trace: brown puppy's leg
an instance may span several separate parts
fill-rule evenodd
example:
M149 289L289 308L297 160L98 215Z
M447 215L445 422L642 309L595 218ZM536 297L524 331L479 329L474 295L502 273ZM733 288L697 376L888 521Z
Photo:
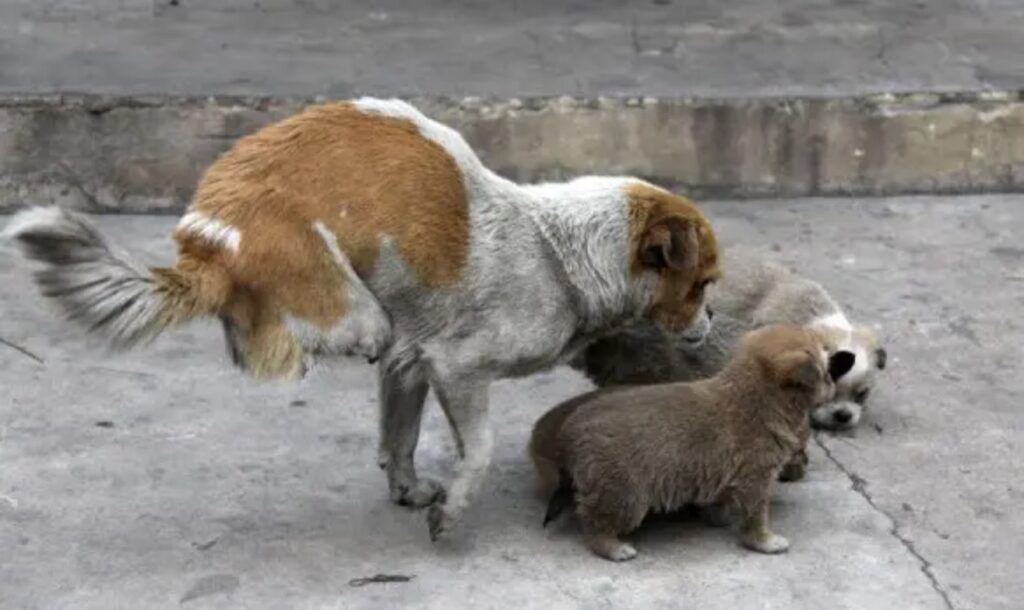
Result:
M637 551L633 546L619 539L616 532L586 524L584 528L587 545L595 554L607 559L618 562L627 561L636 557Z
M807 465L809 461L805 451L801 450L794 454L790 461L784 465L779 475L778 480L782 482L793 482L801 480L805 475Z
M770 480L762 484L754 484L737 492L736 498L742 518L742 522L740 530L740 539L743 545L755 551L772 554L786 552L790 546L787 539L770 531L769 526L769 498Z

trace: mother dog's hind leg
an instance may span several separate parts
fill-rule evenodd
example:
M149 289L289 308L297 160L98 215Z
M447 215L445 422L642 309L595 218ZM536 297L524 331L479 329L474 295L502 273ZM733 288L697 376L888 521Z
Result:
M380 439L378 463L387 473L390 497L393 502L403 506L420 507L431 505L444 491L435 481L418 478L414 462L414 456L419 437L423 408L429 387L420 365L414 364L398 369L392 367L388 361L382 361L378 369L380 414Z
M436 540L455 525L479 488L490 463L493 447L493 434L488 421L488 382L474 380L466 382L441 382L434 385L435 392L449 421L460 457L455 476L448 490L443 502L433 504L428 513L428 523L431 539Z

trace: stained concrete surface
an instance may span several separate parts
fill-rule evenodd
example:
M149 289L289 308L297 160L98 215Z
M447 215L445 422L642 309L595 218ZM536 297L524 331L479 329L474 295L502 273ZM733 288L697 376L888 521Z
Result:
M1024 47L1020 44L1024 7L1016 0L515 0L504 2L453 0L340 2L332 0L6 0L0 4L0 93L62 92L317 95L344 97L362 93L454 96L593 95L714 96L843 95L879 92L1020 89L1024 83Z
M681 185L688 193L722 199L779 196L954 194L1024 191L1024 92L968 92L961 95L914 94L866 98L804 99L555 98L500 100L416 98L412 102L428 116L457 129L488 166L511 179L525 181L554 180L593 172L644 176L655 181ZM59 95L0 99L0 213L26 204L55 204L89 210L136 213L179 212L186 206L203 171L239 138L297 111L312 101L294 98L192 98Z
M11 256L0 256L0 563L0 605L3 609L492 607L545 608L1020 608L1024 529L1021 451L1024 329L1017 314L1024 303L1024 214L1017 197L722 202L705 205L725 243L751 243L826 283L855 319L881 324L891 363L856 434L818 436L807 480L778 488L773 506L776 528L793 541L790 554L768 557L741 550L731 535L684 519L661 519L634 536L641 556L630 564L614 565L586 553L571 523L543 532L524 447L530 425L548 406L588 386L566 369L499 384L491 391L497 436L495 461L481 496L452 540L430 544L423 514L390 505L375 460L376 428L372 370L358 363L331 369L298 386L257 384L229 369L217 327L202 323L168 334L147 351L108 357L55 318L30 287L27 271ZM100 223L116 239L153 263L170 260L169 217L106 217ZM423 472L443 475L451 471L452 449L443 420L431 402L418 458ZM413 576L412 581L354 587L349 580L381 573Z
M170 212L184 206L201 171L236 138L319 97L339 99L365 95L414 97L431 106L431 114L459 128L492 167L510 176L531 181L602 170L673 180L693 192L721 198L1024 192L1024 3L1016 0L520 0L497 2L444 0L2 0L0 12L0 213L31 201L118 212Z

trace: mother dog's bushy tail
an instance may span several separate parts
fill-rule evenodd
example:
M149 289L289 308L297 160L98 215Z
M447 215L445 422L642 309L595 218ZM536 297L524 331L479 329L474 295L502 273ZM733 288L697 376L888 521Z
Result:
M145 268L111 246L85 216L55 207L38 207L15 214L2 235L18 244L26 257L44 264L33 276L43 295L56 302L69 319L106 338L112 347L126 349L153 339L167 328L194 318L217 313L231 296L231 280L223 268L198 260L181 257L174 268Z

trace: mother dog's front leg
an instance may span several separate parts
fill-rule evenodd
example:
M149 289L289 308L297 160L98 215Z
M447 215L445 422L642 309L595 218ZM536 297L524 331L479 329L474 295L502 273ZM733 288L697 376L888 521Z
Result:
M446 381L434 383L435 392L450 424L460 458L455 475L442 502L431 505L428 514L428 523L431 539L436 540L455 525L479 488L490 463L493 447L493 434L488 421L488 381Z

